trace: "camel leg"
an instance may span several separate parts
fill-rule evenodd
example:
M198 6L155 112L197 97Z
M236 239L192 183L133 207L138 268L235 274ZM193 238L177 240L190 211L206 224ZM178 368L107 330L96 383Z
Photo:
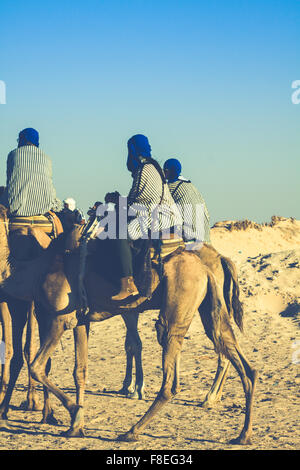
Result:
M205 284L205 277L203 272L195 276L192 283L189 279L184 283L184 273L192 269L190 263L181 263L176 270L176 277L173 272L168 273L165 268L165 277L164 281L165 289L165 295L163 301L163 305L159 320L156 325L157 333L157 338L162 348L162 362L163 378L161 388L151 406L141 419L126 433L119 436L117 440L124 441L136 441L139 435L162 408L165 404L169 402L179 390L179 372L180 356L183 342L185 335L189 328L196 311L206 295L208 288L208 276Z
M48 379L46 371L46 366L49 359L56 348L66 328L70 318L70 314L50 318L52 319L48 325L46 335L43 339L42 344L35 359L30 367L30 371L34 379L41 383L44 386L59 399L65 408L69 411L71 419L71 428L65 433L62 434L69 437L79 436L84 437L83 427L84 423L83 416L83 407L74 403L72 399Z
M5 351L2 364L1 365L2 370L1 373L0 398L0 405L5 397L9 381L10 364L13 354L12 325L10 312L8 306L6 302L0 302L0 310L2 329L2 340L4 344Z
M176 282L166 283L166 297L164 311L161 317L162 321L159 330L158 340L162 347L162 362L163 378L161 388L154 401L143 417L126 433L119 436L117 440L124 441L137 441L139 435L162 408L165 404L169 402L179 390L179 370L180 356L184 337L190 325L195 312L195 305L199 305L198 300L204 296L207 288L202 284L198 290L196 281L193 285L193 289L190 288L190 284L184 285L180 285L182 295L174 301L176 289L179 292L179 287Z
M183 337L175 336L169 338L166 345L163 346L163 379L161 388L156 398L148 410L138 423L133 426L128 432L119 436L117 440L129 442L138 440L139 435L154 417L162 408L167 403L171 400L177 391L178 377L178 363L183 341Z
M251 444L252 426L252 420L253 400L257 377L257 373L250 365L244 354L242 352L231 327L228 312L221 297L217 297L220 301L219 317L220 319L219 329L220 343L218 346L221 350L222 354L230 361L237 371L241 379L245 395L246 407L244 425L239 437L231 441L232 443L241 444ZM214 342L212 331L208 326L208 319L205 313L205 308L200 308L199 311L202 322L207 336ZM218 291L214 291L216 295Z
M28 385L27 400L22 407L29 411L38 411L42 410L38 397L36 389L36 383L31 376L30 371L30 364L33 360L37 351L35 340L35 332L37 323L34 312L34 302L31 302L29 306L26 336L26 340L24 350L24 355L27 363L29 380L28 381Z
M11 323L12 339L13 355L10 362L9 373L9 380L6 388L5 395L0 406L0 419L6 420L10 402L13 391L20 372L23 365L23 355L22 340L23 332L27 319L28 304L22 301L14 299L10 299L7 304L8 309L7 312L15 312L11 317Z
M201 406L205 408L209 408L221 401L222 392L230 367L230 362L223 354L219 354L218 359L218 365L216 375L212 386L206 397L201 405Z
M174 375L174 379L172 387L172 394L175 395L179 393L181 388L180 385L180 360L181 356L179 353L176 358L175 365Z
M75 364L73 374L74 379L76 387L76 401L77 405L83 406L84 402L85 385L87 378L88 352L88 344L89 324L85 325L81 325L74 328L73 332L74 336L75 352Z
M232 440L231 444L251 444L252 428L253 401L257 378L257 372L252 368L239 346L232 333L233 340L225 344L226 348L227 348L226 355L237 371L241 379L245 395L246 405L244 426L238 438Z
M135 398L144 399L144 380L142 362L142 343L138 331L138 323L139 313L131 313L126 315L122 316L126 326L125 350L126 352L126 373L120 393L124 394L129 398ZM134 386L133 371L133 359L135 360L136 376Z
M40 344L42 345L45 338L48 332L49 325L48 318L48 314L40 303L35 302L35 309L36 319L34 316L34 321L37 321L38 325ZM47 387L43 385L43 396L44 400L43 413L41 423L44 424L57 425L58 422L54 415L54 412L51 405L50 400L49 391ZM35 384L36 383L33 378L31 372L31 365L33 361L36 356L36 354L30 356L32 359L28 362L29 368L29 376L31 377L31 381ZM48 377L51 369L51 359L50 356L46 364L45 372ZM30 312L33 313L33 311Z

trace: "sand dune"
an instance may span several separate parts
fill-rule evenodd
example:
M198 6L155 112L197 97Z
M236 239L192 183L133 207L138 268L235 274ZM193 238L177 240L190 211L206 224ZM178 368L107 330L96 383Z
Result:
M300 221L290 218L286 218L273 216L270 223L260 224L246 220L237 222L229 221L219 222L215 224L211 231L211 240L216 249L225 255L229 256L234 261L238 263L248 257L252 257L265 254L274 253L281 251L300 248Z
M24 400L27 375L24 367L12 400L12 408L10 412L11 430L0 430L0 449L73 449L138 450L145 449L179 451L177 450L239 449L243 447L228 445L229 438L236 437L241 428L244 410L244 396L240 380L235 371L231 370L224 389L223 400L215 409L205 410L198 406L210 388L216 370L217 360L212 345L205 335L199 318L195 317L184 343L181 368L181 391L150 425L137 443L118 443L115 439L118 434L128 430L147 409L161 385L161 350L156 341L154 322L158 313L151 311L140 316L139 329L143 343L143 354L146 396L144 401L126 399L114 392L121 388L125 367L124 341L125 329L122 319L117 317L101 324L93 324L91 328L89 356L89 379L86 396L86 438L70 439L61 438L58 434L69 426L69 417L63 407L53 398L53 402L56 415L62 422L59 426L40 425L41 413L26 412L19 408L20 402ZM211 232L212 243L218 251L234 260L238 268L241 296L245 313L245 334L236 331L240 344L253 365L258 371L259 377L255 400L253 444L246 449L288 449L300 449L299 419L300 349L299 325L300 305L300 221L292 219L273 217L270 223L263 224L247 221L228 221L216 223ZM74 396L74 385L72 377L74 355L72 333L68 330L54 355L51 376L53 381L63 387L66 392Z
M239 279L242 290L249 306L265 309L278 313L297 311L297 306L300 302L300 221L294 219L273 216L270 223L258 224L247 220L235 222L231 221L219 222L212 228L211 235L212 243L219 252L231 258L237 265L239 269Z

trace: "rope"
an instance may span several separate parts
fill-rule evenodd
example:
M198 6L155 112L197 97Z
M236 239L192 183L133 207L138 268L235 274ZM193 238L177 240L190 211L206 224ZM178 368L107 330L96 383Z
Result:
M88 251L87 249L88 243L91 239L95 238L97 232L98 226L98 222L96 218L89 224L87 224L83 231L80 242L79 250L80 254L79 269L78 284L80 299L80 314L85 315L89 312L88 304L88 300L84 282L86 263L86 259Z

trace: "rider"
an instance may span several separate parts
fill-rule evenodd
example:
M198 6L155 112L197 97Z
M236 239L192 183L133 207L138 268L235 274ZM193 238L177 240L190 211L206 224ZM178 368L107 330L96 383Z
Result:
M51 210L56 212L62 209L62 202L56 198L56 193L52 179L52 164L50 159L39 147L39 134L34 128L26 128L19 133L18 142L18 147L10 152L7 158L7 175L6 188L4 196L6 205L9 209L11 216L21 216L26 217L39 215L43 215Z
M128 196L127 201L129 212L134 213L134 217L128 222L127 229L127 235L123 239L119 237L116 244L122 268L121 281L121 291L111 299L115 300L121 300L129 296L138 294L138 290L134 282L133 276L132 255L129 240L135 240L148 238L150 234L154 238L158 238L159 234L170 231L172 228L182 224L182 220L179 211L174 203L167 185L164 174L158 162L151 157L151 147L146 136L139 134L130 138L127 143L128 149L127 169L131 172L133 180L133 184ZM107 197L105 202L116 202Z
M85 220L83 214L80 209L76 208L76 203L74 199L70 197L63 200L64 207L60 214L60 218L62 222L64 229L64 231L69 231L73 228L74 224L80 225L84 225L85 224Z
M169 158L164 164L164 171L171 194L181 213L184 223L183 238L185 242L203 242L210 243L210 235L209 214L204 200L201 194L191 181L181 176L182 167L180 161L174 158Z
M27 237L29 228L37 228L49 235L58 236L63 230L61 223L55 212L59 212L63 208L60 200L56 198L56 193L52 179L52 164L50 159L39 147L39 134L34 128L26 128L19 133L18 142L18 147L10 152L7 158L7 171L6 186L0 202L9 209L9 225L11 250L15 257L21 259L29 259L39 253L40 241L36 243L32 238L33 232ZM39 236L35 230L34 238Z

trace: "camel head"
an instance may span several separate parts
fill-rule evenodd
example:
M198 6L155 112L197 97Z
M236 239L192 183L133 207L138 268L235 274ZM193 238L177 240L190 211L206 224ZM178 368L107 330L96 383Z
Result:
M85 228L85 226L76 224L73 228L70 233L66 235L65 242L65 253L69 253L73 252L79 248L81 239Z

